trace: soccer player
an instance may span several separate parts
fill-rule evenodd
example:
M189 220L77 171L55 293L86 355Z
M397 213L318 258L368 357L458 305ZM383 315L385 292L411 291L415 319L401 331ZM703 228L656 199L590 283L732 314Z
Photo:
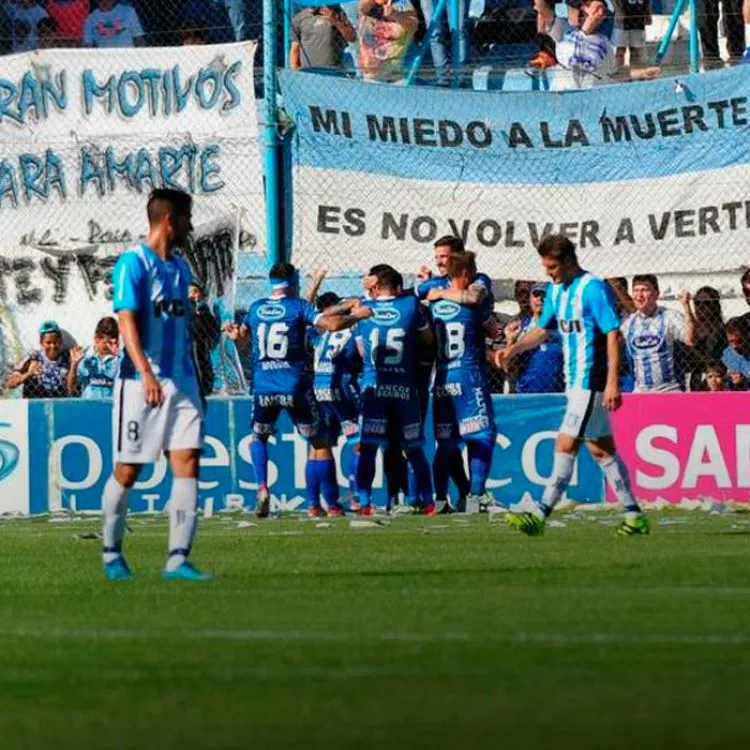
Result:
M565 363L567 407L556 441L552 473L543 494L541 503L530 513L508 513L507 520L510 525L529 535L542 534L547 518L560 500L570 481L581 442L585 442L588 449L601 468L618 501L624 506L625 518L617 533L624 535L648 534L649 525L632 492L626 466L616 453L608 412L616 410L622 404L618 381L620 352L620 321L610 287L602 280L583 270L579 265L574 244L565 235L548 235L540 242L538 250L545 271L554 283L546 297L538 327L528 332L523 339L496 353L495 366L543 343L547 337L547 329L557 328L562 336Z
M624 322L621 328L633 366L636 392L671 391L682 390L676 373L675 360L675 343L680 342L688 347L694 346L695 320L690 304L690 295L686 291L679 296L685 315L675 310L669 310L657 304L660 292L657 276L650 274L643 274L633 277L632 297L636 309Z
M296 269L291 263L278 263L269 271L270 295L253 303L241 325L230 324L225 327L228 336L236 341L251 338L254 406L253 404L251 458L259 487L256 498L256 515L262 519L270 514L270 495L267 483L268 452L267 443L282 409L287 411L300 435L309 441L314 450L311 454L316 475L313 479L306 471L308 484L313 481L320 487L338 487L334 460L324 454L331 449L323 437L319 437L320 417L309 374L306 341L307 330L312 327L332 332L350 328L359 320L370 315L370 311L350 301L343 309L339 306L321 313L309 302L298 297L299 277ZM353 308L351 314L340 314Z
M109 316L101 319L95 328L93 349L86 352L79 347L71 349L71 367L68 373L68 392L74 395L81 391L81 397L85 399L111 398L119 365L119 330L117 320Z
M335 481L332 486L327 482L321 485L316 478L320 476L329 476L331 472L315 465L320 460L333 462L332 447L336 445L341 434L345 436L350 459L348 466L342 468L349 482L351 493L356 496L356 470L359 452L359 396L357 379L361 369L361 361L351 329L319 333L311 339L314 349L314 394L321 411L322 431L321 437L326 444L326 448L317 449L308 464L307 490L310 495L309 515L314 516L324 515L318 498L321 490L328 507L328 516L340 516L345 513L338 502L339 497L338 486ZM317 297L317 309L324 313L334 310L342 301L335 293L329 292ZM335 465L332 472L335 479Z
M385 447L389 441L389 429L396 430L409 464L415 475L418 495L413 508L427 515L435 512L430 471L423 449L424 435L416 383L416 353L419 342L430 344L432 335L421 305L415 296L400 294L404 284L401 275L391 267L379 271L371 291L372 298L362 303L373 314L358 325L355 333L358 347L363 360L361 418L361 444L357 480L361 514L369 516L372 512L371 501L377 451L379 446Z
M211 577L197 569L188 559L196 530L199 460L203 439L204 408L192 355L192 333L190 325L188 291L191 275L188 264L174 252L185 243L191 230L192 197L178 190L158 189L151 192L147 206L149 229L146 242L124 253L113 270L114 299L113 307L119 318L119 328L124 346L114 392L113 428L115 465L113 474L106 483L103 498L103 558L105 574L111 580L131 578L132 574L122 554L122 541L125 528L128 490L133 486L143 465L155 462L163 450L166 454L173 474L169 504L169 536L168 557L162 577L169 579L206 580Z
M467 444L470 467L470 496L477 500L484 499L496 436L493 410L485 365L485 326L491 317L492 312L488 304L474 305L460 304L446 299L436 299L429 303L437 342L437 366L433 389L434 425L437 447L433 464L436 498L445 502L448 512L452 511L448 498L448 485L451 467L450 456L459 451L461 442ZM451 290L466 291L476 275L475 255L467 252L459 255L452 255L446 265Z

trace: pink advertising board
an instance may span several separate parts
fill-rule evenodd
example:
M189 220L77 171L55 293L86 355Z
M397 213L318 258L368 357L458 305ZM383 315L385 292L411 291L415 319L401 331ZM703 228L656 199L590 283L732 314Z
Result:
M648 500L664 499L674 503L684 499L713 499L724 501L750 502L750 392L631 394L625 396L623 406L611 417L619 452L629 467L636 495L639 499Z

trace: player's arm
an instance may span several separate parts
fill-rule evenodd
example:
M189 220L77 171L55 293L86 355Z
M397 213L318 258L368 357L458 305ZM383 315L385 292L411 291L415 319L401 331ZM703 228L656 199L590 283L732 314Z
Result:
M603 397L604 407L613 412L620 407L622 400L619 386L621 351L621 333L619 328L607 332L607 379Z
M334 332L353 327L358 322L371 316L372 314L372 309L363 305L358 305L352 308L351 312L345 315L323 314L318 314L313 321L313 325L319 329L328 332Z
M80 371L82 368L83 353L81 347L75 346L70 351L70 366L67 374L66 383L67 390L70 395L77 395L79 388L79 375L84 375Z
M432 289L427 293L427 301L433 301L442 299L452 301L456 303L472 306L481 304L487 298L487 290L482 284L472 284L467 290L461 290L449 288L445 289Z
M609 410L613 411L619 408L622 402L619 384L622 344L621 323L617 310L614 294L611 286L605 282L597 282L590 283L584 293L583 303L584 315L591 315L598 327L606 336L607 376L603 399L604 406Z
M327 274L327 269L318 269L312 273L312 281L311 285L305 294L305 298L309 303L314 304L319 292L321 286Z
M696 319L691 304L691 296L690 292L686 291L680 294L679 299L684 312L684 330L679 331L682 342L687 346L691 348L695 346L695 341Z

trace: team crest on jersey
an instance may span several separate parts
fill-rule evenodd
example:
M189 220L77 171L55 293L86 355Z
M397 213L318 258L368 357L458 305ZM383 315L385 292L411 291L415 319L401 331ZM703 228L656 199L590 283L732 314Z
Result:
M278 320L284 317L286 311L284 306L277 304L264 304L258 309L257 314L260 319L266 321L271 321Z
M401 316L398 310L394 308L389 308L373 307L373 319L377 322L384 325L394 325L400 320Z
M461 308L457 303L447 300L442 300L433 306L433 312L436 317L445 320L449 320L459 314Z

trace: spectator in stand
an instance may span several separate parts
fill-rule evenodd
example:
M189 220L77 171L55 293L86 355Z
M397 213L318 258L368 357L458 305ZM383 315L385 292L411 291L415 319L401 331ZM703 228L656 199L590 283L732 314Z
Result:
M626 319L621 328L634 368L636 392L659 392L683 390L676 371L675 362L675 343L680 342L691 348L695 341L695 320L690 304L690 295L686 292L679 296L685 314L657 305L660 293L657 277L651 274L643 274L633 277L632 295L635 311Z
M750 268L741 275L740 281L742 294L749 307L750 305ZM740 319L748 330L750 331L750 311L740 316Z
M119 366L119 328L117 320L113 317L103 317L98 323L95 329L93 347L84 350L77 346L70 350L71 365L67 377L67 389L69 394L73 396L79 395L85 399L111 398Z
M732 384L732 390L747 390L747 382L750 377L750 338L748 330L739 318L731 318L726 325L727 346L722 355L722 361L727 368L729 377Z
M561 335L557 330L551 331L546 341L536 348L524 353L507 365L508 369L514 376L513 392L521 394L564 392L563 356ZM506 344L511 345L524 337L527 333L538 325L548 288L548 283L540 282L531 286L530 295L529 312L523 314L507 325L505 330Z
M294 15L292 22L292 39L290 51L290 64L293 69L308 68L335 69L344 67L343 54L348 45L357 39L356 31L339 5L304 8Z
M12 52L19 52L30 51L38 48L38 25L40 21L48 16L47 11L35 0L15 0L8 7L10 17L12 24Z
M199 25L199 23L194 21L186 21L181 30L180 42L182 46L186 46L205 45L210 43L208 29L204 26Z
M721 360L727 341L724 325L719 293L716 289L706 286L698 289L693 298L696 325L694 346L689 352L689 390L700 390L706 365L710 361Z
M234 41L235 37L225 0L188 0L183 14L183 18L207 29L210 43L225 43Z
M92 12L86 20L83 33L83 45L87 47L104 48L119 48L144 45L144 33L138 15L132 6L119 3L115 0L99 0L97 9Z
M449 22L449 3L445 2L439 15L435 20L435 14L438 9L439 0L420 0L421 8L424 14L424 18L428 31L433 21L435 24L430 39L430 48L435 70L436 81L438 85L446 85L450 84L451 72L450 66L452 51L452 33ZM459 10L459 27L457 31L458 37L459 63L462 68L467 62L469 57L469 20L470 0L458 0ZM458 75L460 71L452 71Z
M57 21L53 18L48 16L39 21L37 28L38 40L38 45L39 49L47 49L58 48L62 46L63 41L60 37Z
M719 361L711 361L706 365L703 389L710 392L719 392L727 390L727 369L723 362Z
M616 64L619 71L624 67L626 53L629 49L629 64L631 68L641 66L644 61L645 39L645 27L652 24L651 11L651 0L614 0L615 12L615 25L612 38L612 42L616 49Z
M718 38L719 12L719 0L697 0L697 16L703 62L706 69L722 67L723 63L720 54ZM745 48L746 39L745 34L743 0L721 0L722 18L722 23L727 43L727 49L731 62L737 63L741 61Z
M359 0L359 36L360 70L364 78L370 80L393 81L403 78L403 65L408 48L418 28L418 16L411 0Z
M49 320L42 323L39 330L40 342L40 349L33 352L21 362L7 380L7 388L12 389L22 386L22 398L61 398L67 396L67 378L70 367L70 353L63 345L62 331L56 322Z
M198 282L194 281L189 286L188 293L192 309L193 333L193 342L199 382L203 396L208 396L213 392L214 384L214 373L212 361L212 352L219 343L221 336L221 329L219 321L214 315L206 301L203 287Z
M519 307L518 318L529 317L532 313L531 304L531 292L536 283L532 280L516 280L514 287L514 298Z

